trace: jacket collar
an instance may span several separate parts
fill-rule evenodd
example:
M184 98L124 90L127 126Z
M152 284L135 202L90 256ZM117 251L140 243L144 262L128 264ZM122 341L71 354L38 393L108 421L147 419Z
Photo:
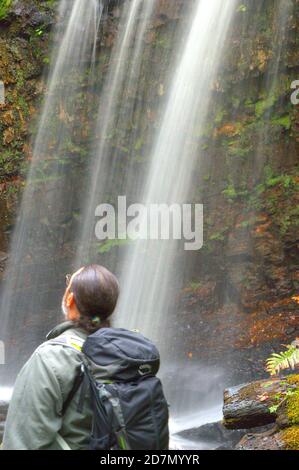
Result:
M76 334L85 340L88 335L83 329L79 328L76 327L72 321L66 321L62 323L61 323L56 326L47 334L46 338L47 340L51 340L57 337L67 331L72 329L75 330Z

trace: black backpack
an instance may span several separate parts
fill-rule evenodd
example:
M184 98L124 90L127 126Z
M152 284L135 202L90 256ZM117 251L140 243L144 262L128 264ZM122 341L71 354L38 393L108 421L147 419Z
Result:
M104 328L88 336L82 348L83 356L82 372L64 406L63 413L82 383L79 409L82 405L88 386L91 393L91 400L93 411L93 418L90 450L108 450L112 449L141 450L164 450L169 448L169 430L168 423L169 417L168 404L165 398L160 380L156 377L160 364L159 352L152 342L139 333L118 328Z

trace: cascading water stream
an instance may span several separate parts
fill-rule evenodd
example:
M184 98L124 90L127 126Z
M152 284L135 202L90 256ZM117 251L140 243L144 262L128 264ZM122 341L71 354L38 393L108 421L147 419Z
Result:
M102 202L111 202L102 200L104 196L112 190L115 184L117 154L119 147L124 146L124 137L121 132L119 136L116 131L128 127L132 121L134 113L143 111L136 102L136 97L141 85L139 80L144 48L144 37L157 0L129 0L124 3L122 10L120 31L113 49L108 72L101 95L98 117L95 133L98 144L94 151L94 156L91 160L90 169L90 190L87 196L83 217L82 229L77 257L75 265L79 266L87 259L94 239L94 216L96 206ZM127 169L125 177L130 178L131 174ZM111 146L111 138L113 138L113 146Z
M189 34L184 43L179 62L176 66L172 85L160 129L150 159L150 166L142 199L142 203L149 204L154 203L181 204L188 201L190 186L195 159L198 158L198 141L193 135L203 127L209 108L213 84L220 65L226 36L235 7L235 2L209 1L202 0L196 3ZM171 339L167 337L167 328L170 320L169 315L172 305L170 291L170 286L175 291L178 283L173 271L180 268L174 264L179 244L175 241L147 241L137 240L129 251L125 263L126 268L123 272L121 282L123 288L117 314L117 323L140 329L145 334L157 341L161 347L168 346Z
M18 219L11 244L9 264L1 304L1 339L5 340L6 364L1 370L8 368L4 381L13 382L16 372L43 336L39 328L53 324L53 318L58 318L59 312L51 312L55 316L47 323L45 316L45 306L49 304L49 295L57 280L59 269L55 261L57 254L65 249L63 229L64 221L71 217L73 200L76 196L76 189L70 169L72 154L67 152L66 145L72 142L72 136L76 131L75 115L82 112L82 106L77 99L78 90L83 86L88 87L93 69L98 31L103 5L97 0L77 0L73 2L61 0L58 15L60 19L54 35L54 45L46 96L33 149L33 155ZM89 78L81 79L89 73Z
M74 147L80 138L78 122L73 116L81 113L82 107L77 98L78 90L87 95L95 82L95 54L102 9L99 0L61 0L59 10L60 22L57 28L46 97L34 146L33 156L18 220L13 237L6 283L1 305L1 339L5 339L8 375L0 384L12 384L16 372L42 338L47 321L52 326L59 313L57 309L58 289L63 290L64 267L74 264L76 268L91 259L97 244L94 235L95 206L103 202L114 202L116 191L145 204L180 204L194 202L193 175L202 159L201 148L204 128L214 104L213 93L217 88L228 34L238 0L193 0L187 3L191 11L176 51L176 41L172 42L169 56L176 53L176 59L165 73L159 60L161 92L157 101L161 98L163 110L162 118L147 158L145 175L137 176L130 152L145 129L134 125L148 111L145 97L150 87L143 78L147 33L153 19L158 0L127 0L121 3L120 24L100 92L96 123L93 127L94 140L86 150L88 169L86 191L78 180L78 172L73 175L70 168L77 165L65 148ZM171 430L172 434L221 419L221 401L225 382L224 371L183 359L178 361L182 337L190 325L179 330L173 320L176 298L185 280L185 274L190 268L181 240L150 241L137 240L126 247L124 256L117 259L116 264L121 274L122 291L114 325L129 328L137 328L156 342L162 354L162 377L171 407ZM277 33L274 39L276 53L266 77L265 87L270 95L275 94L291 2L281 1L276 13ZM250 164L256 179L260 179L266 159L264 142L269 136L271 112L265 114L265 125L258 136L255 155ZM69 240L80 248L63 266L63 258L69 249ZM75 209L80 213L81 226L68 225ZM179 446L199 449L198 444L178 439ZM5 387L0 392L0 398L8 399L12 389ZM120 155L125 160L123 173L119 174ZM143 217L140 224L145 228L147 220Z
M226 37L235 9L236 2L202 0L195 3L194 12L190 19L189 34L184 38L179 60L174 69L174 75L160 128L150 156L149 168L141 201L147 208L151 204L186 204L191 194L190 190L194 165L200 154L200 142L196 136L200 134L210 107L213 85L219 71ZM138 239L131 245L123 262L121 280L122 291L114 325L138 329L157 343L162 357L161 375L170 373L172 351L178 346L179 337L172 337L171 314L183 275L182 260L184 256L181 242L176 240L144 240ZM193 413L204 405L206 409L219 409L222 395L213 393L209 395L211 401L203 404L201 396L195 391L185 400L184 379L178 377L179 371L187 368L185 363L175 368L175 373L169 383L165 382L166 391L170 399L172 417L183 419L184 415L188 415L186 404L190 405ZM140 219L140 226L147 232L147 214ZM206 379L212 386L216 379L206 374ZM173 385L181 382L181 386L176 392ZM199 412L198 425L204 420ZM191 376L195 377L187 366Z

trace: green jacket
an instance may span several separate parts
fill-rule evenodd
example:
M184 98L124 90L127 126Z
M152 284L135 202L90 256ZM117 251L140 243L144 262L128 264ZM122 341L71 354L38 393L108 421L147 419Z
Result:
M68 447L72 450L86 449L91 431L91 421L92 417L90 401L88 391L85 397L82 413L77 412L77 407L80 394L80 387L63 416L61 416L62 407L73 387L75 379L80 370L81 363L80 352L75 349L76 344L82 344L88 335L82 330L71 326L69 321L53 329L48 338L54 341L65 339L71 344L75 343L75 347L69 347L58 344L53 344L48 341L39 346L20 372L17 378L9 408L5 427L2 450L61 450Z

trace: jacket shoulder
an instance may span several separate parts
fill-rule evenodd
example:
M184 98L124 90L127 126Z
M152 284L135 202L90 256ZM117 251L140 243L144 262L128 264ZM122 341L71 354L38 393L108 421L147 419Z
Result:
M68 372L64 370L65 366L69 370L79 366L82 362L82 355L81 350L84 343L84 340L71 331L60 335L58 337L44 342L37 348L33 354L41 357L43 361L48 362L55 371L63 371L63 376Z
M86 338L81 335L78 335L75 329L71 329L61 334L54 338L49 339L43 343L37 348L36 352L44 354L50 353L55 350L57 352L58 349L62 350L66 350L70 349L74 352L81 353L82 348Z

